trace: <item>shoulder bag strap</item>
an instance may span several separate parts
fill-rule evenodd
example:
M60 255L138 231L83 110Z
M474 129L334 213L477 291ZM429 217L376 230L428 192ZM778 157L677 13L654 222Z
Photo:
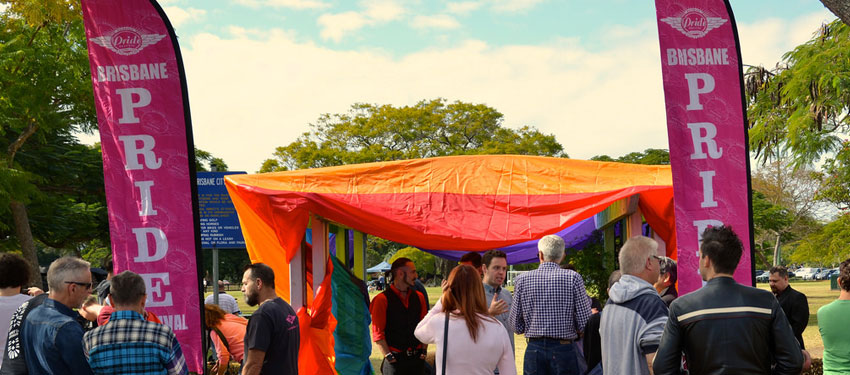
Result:
M447 350L448 331L449 327L450 313L446 311L444 330L443 350L442 355L442 370L441 374L446 375Z
M222 343L228 352L230 352L230 349L227 340L221 331L217 328L213 328L214 332L215 331L219 338Z

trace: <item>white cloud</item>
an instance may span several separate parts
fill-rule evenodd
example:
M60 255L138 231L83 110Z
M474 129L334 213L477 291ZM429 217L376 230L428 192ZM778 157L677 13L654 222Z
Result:
M376 22L386 22L398 19L405 13L405 9L400 4L393 0L366 0L361 3L364 8L363 14L370 19Z
M193 8L182 8L174 6L165 6L163 9L174 27L177 28L186 22L197 21L203 18L206 14L205 10Z
M513 12L529 10L538 4L546 0L491 0L493 10L501 12Z
M317 20L317 24L321 27L320 35L322 39L336 42L340 42L342 38L364 27L382 24L399 19L407 12L399 3L394 0L364 0L360 2L361 11L350 11L339 13L329 13L321 15Z
M234 0L236 3L254 8L264 7L268 6L269 7L286 8L302 10L305 9L324 9L328 8L332 5L320 0Z
M360 13L352 11L334 14L324 14L319 17L317 21L318 25L322 28L320 35L323 39L337 42L341 41L344 36L374 22L365 17Z
M432 16L415 16L410 26L419 29L454 29L460 27L460 25L457 20L450 16L446 15L436 15Z
M446 9L448 13L463 15L476 10L480 8L484 4L480 1L465 1L461 2L451 2L446 4Z
M469 40L450 48L433 48L398 57L370 51L337 51L308 42L298 42L291 32L232 28L227 38L204 34L193 36L183 51L192 110L195 140L198 147L224 159L232 169L253 172L280 146L290 144L324 113L344 113L355 101L401 106L439 97L489 105L505 115L505 127L530 125L555 136L572 158L587 158L604 153L614 157L648 148L668 148L658 41L656 27L641 25L632 29L616 28L601 37L606 43L587 50L576 39L564 39L545 44L496 47L481 41ZM766 21L739 25L745 61L758 61L773 65L780 55L806 40L819 24L817 15L802 15L792 22Z
M827 10L800 16L792 21L788 21L777 19L766 19L750 24L738 24L739 37L742 51L742 59L744 64L765 66L767 68L774 68L776 63L780 61L782 54L809 40L822 23L830 22L836 17Z

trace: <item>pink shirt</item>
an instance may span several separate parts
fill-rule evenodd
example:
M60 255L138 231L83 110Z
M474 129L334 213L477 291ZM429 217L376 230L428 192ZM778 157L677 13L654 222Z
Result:
M453 315L449 322L449 329L448 348L449 358L446 364L446 372L450 374L490 375L497 366L501 375L517 375L512 346L504 326L497 320L480 315L482 325L479 329L476 342L472 340L465 321L462 317ZM425 344L436 344L436 363L437 375L442 375L442 354L443 350L445 314L439 301L419 323L414 332L416 337Z
M232 314L226 314L224 318L217 327L222 333L226 339L230 348L229 353L219 338L218 334L214 330L210 332L210 336L215 348L220 363L226 363L230 361L232 356L233 361L242 362L244 351L243 340L246 332L247 320Z

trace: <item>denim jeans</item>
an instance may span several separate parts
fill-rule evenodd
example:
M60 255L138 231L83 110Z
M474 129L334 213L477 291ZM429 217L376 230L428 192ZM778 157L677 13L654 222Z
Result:
M559 340L547 339L529 339L525 353L523 371L524 375L581 375L578 366L576 357L577 353L571 343L562 344Z

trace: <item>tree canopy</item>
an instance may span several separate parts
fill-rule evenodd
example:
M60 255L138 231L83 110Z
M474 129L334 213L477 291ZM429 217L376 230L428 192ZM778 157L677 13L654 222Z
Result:
M444 99L422 100L414 106L395 107L391 105L381 105L357 103L346 113L321 115L311 129L289 145L278 147L273 158L265 161L260 172L310 168L360 163L456 155L483 154L514 154L568 157L553 135L544 134L527 125L515 130L503 126L503 115L494 109L483 104L475 104L456 101L448 104Z
M839 150L841 146L841 134L847 135L850 130L850 55L850 27L837 19L822 27L812 39L784 55L776 69L770 70L760 67L750 68L746 75L746 89L748 102L749 136L752 149L761 161L773 160L786 154L793 159L796 165L809 165Z
M4 151L0 156L0 213L4 213L0 229L6 248L12 238L18 242L20 250L31 265L32 280L38 281L36 239L45 245L75 246L103 236L105 232L105 205L102 201L103 179L99 172L92 176L94 154L99 152L78 143L72 134L96 128L96 122L81 11L78 2L65 0L23 0L8 2L9 6L0 15L0 146Z
M403 257L409 258L415 265L418 273L423 276L426 275L434 275L436 272L435 256L420 250L414 247L406 247L397 251L387 262L391 263L397 259Z
M640 152L631 152L615 159L607 155L600 155L592 157L590 160L599 161L620 162L624 163L650 165L669 165L670 163L669 151L665 149L656 149L650 148Z

